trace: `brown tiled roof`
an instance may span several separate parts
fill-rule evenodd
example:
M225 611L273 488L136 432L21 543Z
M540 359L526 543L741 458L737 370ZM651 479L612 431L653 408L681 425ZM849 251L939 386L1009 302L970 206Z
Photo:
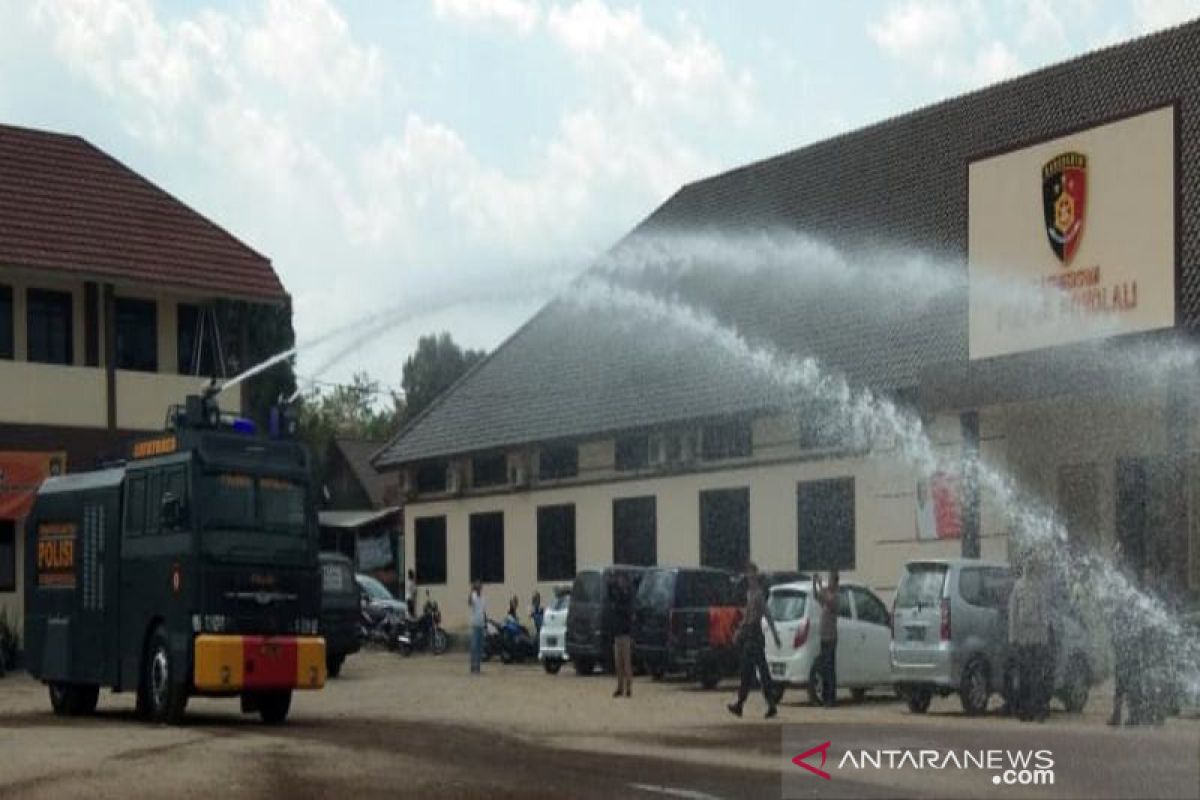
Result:
M371 463L371 457L384 446L385 442L339 438L335 438L334 445L341 453L347 465L369 499L373 508L382 508L396 501L388 494L389 483L395 484L395 479L388 475L377 471Z
M268 260L183 203L78 136L0 125L0 265L60 271L111 279L192 288L224 295L275 300L287 294Z

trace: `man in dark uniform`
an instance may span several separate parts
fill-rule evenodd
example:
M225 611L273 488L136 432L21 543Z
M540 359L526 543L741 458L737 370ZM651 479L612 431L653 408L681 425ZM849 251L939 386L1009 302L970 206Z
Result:
M741 717L744 704L750 692L756 671L768 707L765 717L769 719L777 715L775 696L765 654L765 640L761 624L765 618L777 647L781 644L774 620L767 605L767 592L756 565L752 561L746 565L747 602L741 623L735 635L735 643L741 647L740 666L740 683L736 701L726 707L736 716Z

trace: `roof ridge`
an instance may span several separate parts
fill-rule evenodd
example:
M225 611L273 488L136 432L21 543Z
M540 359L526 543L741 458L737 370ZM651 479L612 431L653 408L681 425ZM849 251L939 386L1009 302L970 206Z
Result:
M104 150L82 137L76 137L87 147L132 177L136 181L165 196L186 210L231 241L237 246L251 253L266 262L267 266L274 272L274 268L270 258L266 256L237 237L224 227L196 209L169 191L160 186L154 181L135 170Z
M557 301L557 296L548 302L495 348L487 354L443 391L420 413L408 422L376 452L369 457L368 462L378 471L382 470L378 462L382 456L435 410L443 404L447 398L480 370L484 365L489 363L503 350L509 346Z
M1200 16L1157 31L1153 31L1107 44L1060 61L1054 62L1023 73L921 105L809 143L702 177L682 185L676 194L700 185L742 173L750 173L771 164L816 148L829 147L843 141L907 119L914 119L929 115L970 98L1010 85L1044 78L1046 73L1065 70L1072 66L1109 56L1120 50L1135 46L1148 46L1154 40L1178 35L1191 27L1200 31ZM674 193L646 217L631 233L640 231L673 199Z

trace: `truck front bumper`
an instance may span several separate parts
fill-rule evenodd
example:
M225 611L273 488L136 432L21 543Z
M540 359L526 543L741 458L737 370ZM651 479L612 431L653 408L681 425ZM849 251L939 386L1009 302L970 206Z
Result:
M195 689L201 692L228 693L243 691L307 689L322 689L326 679L326 651L324 638L311 636L265 636L204 634L195 637L193 671Z

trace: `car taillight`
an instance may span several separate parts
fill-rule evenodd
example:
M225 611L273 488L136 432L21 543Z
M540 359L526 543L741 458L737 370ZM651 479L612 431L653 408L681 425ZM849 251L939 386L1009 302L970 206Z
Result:
M940 641L949 641L951 638L951 615L949 599L944 597L941 602L941 613L940 636Z
M809 620L805 617L796 629L793 640L793 649L800 649L806 642L808 637L810 625Z

